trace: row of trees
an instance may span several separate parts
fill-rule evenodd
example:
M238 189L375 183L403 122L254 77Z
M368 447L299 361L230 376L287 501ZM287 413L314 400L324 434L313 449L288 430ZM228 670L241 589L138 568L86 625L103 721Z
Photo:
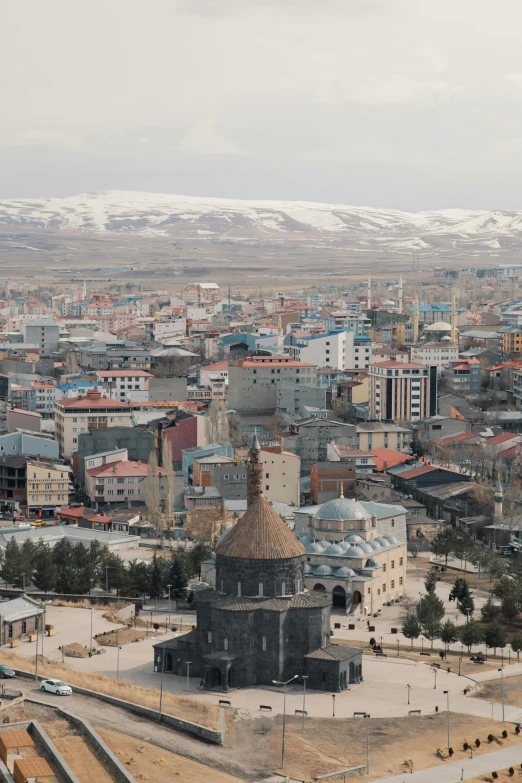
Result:
M448 562L448 558L452 556L463 561L464 571L467 571L467 562L479 568L481 572L488 575L490 581L500 578L505 572L506 567L505 562L496 552L481 545L470 535L461 536L449 525L442 528L431 543L431 550L437 557L444 558L446 567Z
M80 543L74 544L67 539L61 540L52 548L41 540L36 543L28 539L20 546L12 538L7 545L0 569L0 575L8 584L22 588L33 584L40 590L68 594L87 594L95 586L106 586L110 591L116 590L117 594L131 597L148 596L158 599L167 593L167 585L171 585L171 596L176 599L184 598L189 578L200 577L201 562L211 555L210 549L198 543L191 551L173 552L170 557L154 556L150 564L134 560L127 562L97 542L92 542L89 547Z
M426 593L414 607L407 607L402 627L403 635L412 641L422 635L431 642L432 648L435 639L439 639L443 642L446 652L449 645L459 641L470 650L472 646L484 643L490 649L505 648L508 639L506 629L499 621L501 615L510 623L518 614L522 605L522 589L519 581L510 573L505 573L495 588L495 594L502 600L499 606L490 598L481 609L481 622L488 625L484 628L473 616L475 609L475 603L467 579L457 578L450 593L449 600L456 602L459 612L466 617L466 623L460 628L448 618L444 622L445 612L444 603L436 593L437 573L432 568L425 580ZM516 633L511 640L511 647L518 655L522 648L522 635ZM518 570L521 566L510 567Z

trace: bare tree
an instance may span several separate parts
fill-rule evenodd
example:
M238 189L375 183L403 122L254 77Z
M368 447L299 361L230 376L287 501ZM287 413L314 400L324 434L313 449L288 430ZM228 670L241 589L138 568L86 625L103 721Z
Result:
M66 351L64 359L64 363L66 374L77 374L80 370L76 356L72 351Z
M189 520L185 528L188 534L194 538L200 543L209 547L213 547L217 538L229 525L230 519L223 507L211 507L207 506L197 508L190 512Z
M160 531L160 538L162 535L163 522L161 510L161 503L160 480L156 452L153 448L151 452L148 463L148 472L144 482L144 491L145 501L150 522Z
M174 506L175 490L175 481L172 457L172 452L170 443L164 434L162 442L162 464L165 471L165 506L166 524L167 528L171 527L172 514Z
M205 421L205 434L208 443L228 443L230 438L228 418L226 412L225 406L223 400L214 399L209 406Z

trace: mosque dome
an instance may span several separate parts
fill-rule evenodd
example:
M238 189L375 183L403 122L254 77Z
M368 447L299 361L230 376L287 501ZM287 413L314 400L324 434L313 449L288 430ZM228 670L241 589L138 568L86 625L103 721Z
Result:
M354 534L350 534L344 538L344 541L350 543L354 543L356 544L364 541L364 540L360 535Z
M319 566L313 571L314 575L323 576L328 576L332 574L332 568L326 565L322 565L320 566Z
M327 548L333 543L325 539L320 540L322 541L315 542L320 546L321 546L323 550Z
M367 542L363 542L359 544L357 544L357 548L363 549L362 550L366 553L371 554L373 554L374 550Z
M394 536L390 535L386 535L382 537L391 545L397 545L398 543L398 541Z
M364 557L365 553L359 546L352 546L343 554L347 557L355 557L359 558Z
M374 551L380 551L382 547L377 541L378 540L371 540L367 542L368 546Z
M305 563L304 568L304 573L307 574L313 573L313 569L311 565L309 563Z
M372 558L369 558L366 562L365 567L368 568L377 568L378 566L377 562Z
M306 548L306 552L309 554L322 554L324 550L322 546L318 543L317 542L315 543L309 544Z
M334 575L337 577L342 577L347 578L351 577L356 576L355 572L350 568L346 566L343 566L335 571Z
M324 554L327 555L342 555L344 554L344 550L342 547L337 544L331 544L325 551L324 549Z
M380 537L374 540L378 543L381 547L387 547L389 546L389 542L386 538L382 537Z
M371 516L358 501L342 497L325 502L320 506L316 513L316 518L320 520L347 521L354 520L363 520L371 518Z

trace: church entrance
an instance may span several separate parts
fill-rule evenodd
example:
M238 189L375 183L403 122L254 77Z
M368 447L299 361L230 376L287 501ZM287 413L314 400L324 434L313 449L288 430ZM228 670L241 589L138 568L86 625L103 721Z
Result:
M217 667L213 667L208 671L207 676L207 687L212 689L213 688L222 688L222 675L221 670Z
M358 591L354 591L353 598L353 603L356 604L357 604L361 603L362 599L361 593Z
M326 592L326 589L324 585L320 583L314 584L313 591L322 592Z
M238 686L238 672L236 667L232 666L228 672L228 688L234 688Z
M332 603L334 607L346 608L346 592L342 586L334 586L332 594Z

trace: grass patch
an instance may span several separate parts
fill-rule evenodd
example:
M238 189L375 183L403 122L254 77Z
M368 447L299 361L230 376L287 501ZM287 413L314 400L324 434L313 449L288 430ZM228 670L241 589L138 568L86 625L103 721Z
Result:
M117 681L104 675L88 672L81 672L70 668L65 664L45 660L38 663L38 670L40 675L62 679L73 687L77 686L127 701L157 711L159 707L159 691L155 689L140 687L124 680ZM173 716L196 723L212 729L216 729L218 720L218 708L214 705L209 704L186 697L173 695L163 691L163 711ZM18 655L9 651L0 650L0 662L24 671L31 671L34 667L34 657Z

